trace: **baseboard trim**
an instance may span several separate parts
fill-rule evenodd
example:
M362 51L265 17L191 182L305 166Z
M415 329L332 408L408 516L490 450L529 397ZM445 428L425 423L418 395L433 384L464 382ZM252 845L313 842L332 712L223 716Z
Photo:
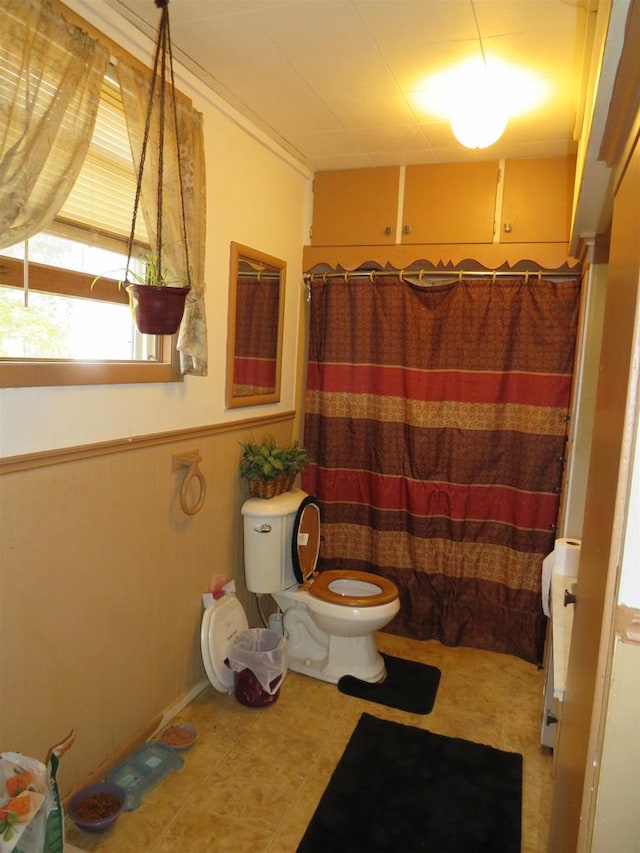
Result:
M127 756L151 739L173 718L199 695L208 685L208 681L203 680L196 683L188 692L158 715L140 734L119 750L106 762L101 765L80 784L62 798L63 808L68 812L68 803L76 792L87 785L103 780L115 766Z

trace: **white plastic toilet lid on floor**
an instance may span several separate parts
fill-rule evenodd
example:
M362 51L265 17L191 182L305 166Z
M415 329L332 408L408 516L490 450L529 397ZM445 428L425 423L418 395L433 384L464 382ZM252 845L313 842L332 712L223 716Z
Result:
M226 595L221 599L217 600L214 607L205 609L201 626L201 650L204 667L210 682L218 691L232 693L234 689L234 672L224 663L227 658L231 641L235 635L248 629L248 622L242 605L234 595Z

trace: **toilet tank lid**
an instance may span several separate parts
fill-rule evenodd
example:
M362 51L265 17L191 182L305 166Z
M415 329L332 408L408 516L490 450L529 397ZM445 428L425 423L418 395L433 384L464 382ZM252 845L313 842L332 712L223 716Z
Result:
M289 515L295 515L300 505L307 495L303 490L297 489L293 489L268 499L260 498L250 498L244 502L241 509L242 515L253 517L279 517Z

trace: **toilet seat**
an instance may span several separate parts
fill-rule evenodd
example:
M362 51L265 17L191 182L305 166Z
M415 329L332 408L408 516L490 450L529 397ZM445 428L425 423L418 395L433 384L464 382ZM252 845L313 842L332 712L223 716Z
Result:
M201 650L203 662L207 676L213 687L220 692L234 693L234 672L224 663L228 657L229 649L232 639L239 633L248 629L248 621L244 610L239 600L233 595L226 595L216 601L214 606L205 609L201 625Z
M312 496L308 496L300 503L294 523L292 539L292 559L294 571L298 583L307 588L310 595L316 598L336 605L352 607L370 607L386 604L397 599L399 595L397 587L392 581L372 573L354 570L328 570L318 573L316 569L320 543L320 514L318 501Z
M318 574L309 587L309 592L312 596L328 602L344 606L359 607L368 607L386 604L398 598L399 593L396 585L392 581L369 572L341 570L327 570Z

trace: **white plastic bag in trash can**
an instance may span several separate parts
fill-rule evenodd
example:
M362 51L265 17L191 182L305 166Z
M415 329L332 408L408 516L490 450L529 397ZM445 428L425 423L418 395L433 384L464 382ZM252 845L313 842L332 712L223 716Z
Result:
M287 670L287 641L284 636L266 628L255 628L238 633L231 642L228 654L229 665L236 673L248 669L254 674L265 692L272 695L278 691L285 677Z

